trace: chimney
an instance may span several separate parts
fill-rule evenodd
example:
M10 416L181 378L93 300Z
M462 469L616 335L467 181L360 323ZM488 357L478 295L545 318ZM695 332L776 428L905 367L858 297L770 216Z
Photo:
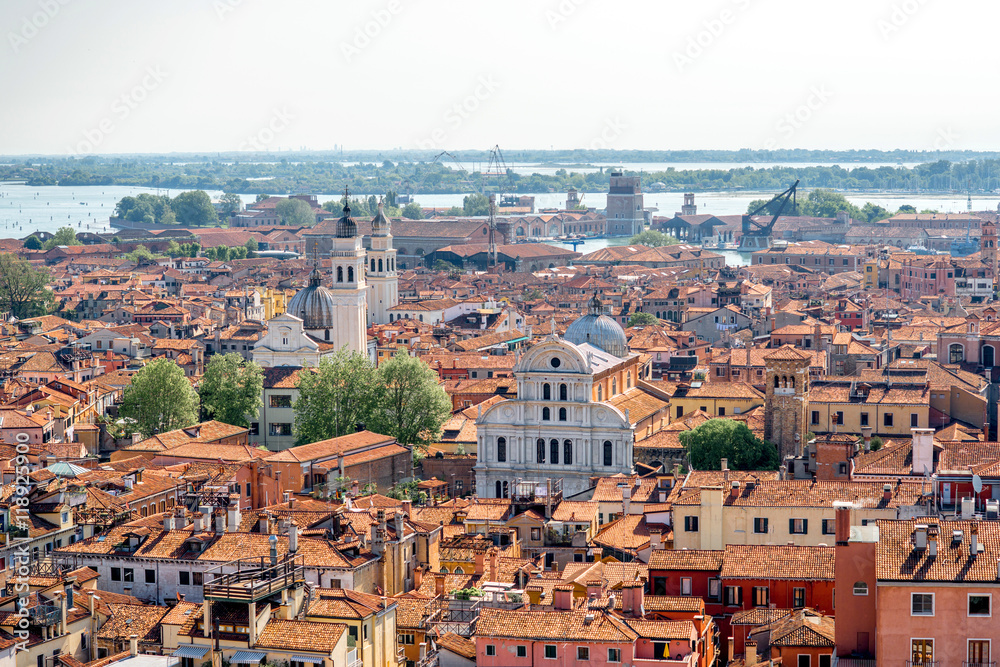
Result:
M172 512L167 512L164 518L164 530L169 532L175 528L174 516Z
M298 527L294 520L291 520L289 525L288 540L288 551L291 553L296 553L298 548Z
M227 526L229 532L237 532L241 522L241 512L237 501L237 505L231 505L228 507Z
M912 428L912 472L916 474L930 473L934 471L934 466L933 453L934 449L933 440L934 430L927 428Z
M553 605L556 610L572 610L573 606L573 589L572 585L566 584L562 584L554 587L553 594Z
M203 513L199 511L195 511L192 515L194 524L194 532L203 532L205 529L204 523L205 521L205 517Z
M287 502L288 502L288 509L293 511L295 503L296 499L294 496L289 495Z
M735 480L730 483L730 498L735 500L739 496L740 490L740 482Z
M973 558L977 557L978 553L978 523L973 522L970 531L970 556Z
M440 597L444 596L445 590L445 574L435 573L435 596Z
M411 517L412 504L412 500L408 499L401 500L402 511L408 521Z
M883 487L883 500L888 504L892 499L892 485L886 482Z
M927 538L928 526L925 524L917 524L913 534L913 539L914 547L918 550L924 550L927 546Z
M284 491L283 494L283 503L290 503L290 501L291 495L289 491Z
M864 448L864 452L869 452L871 448L871 443L873 428L869 426L861 428L863 438Z
M396 539L401 542L404 536L404 521L405 515L401 512L397 512L394 516L394 523L396 535Z
M414 569L414 590L418 590L422 584L423 573L423 569L420 565Z
M838 545L847 545L850 539L851 517L852 506L848 503L834 502L835 516L835 540Z
M720 463L720 469L725 472L728 472L729 468L728 467L728 458L723 457L725 458L721 458Z
M660 530L655 528L649 528L651 550L657 550L662 548L662 534Z
M221 509L216 510L214 517L215 529L215 534L223 534L226 530L226 516L225 511Z
M937 556L937 546L938 536L936 531L929 531L928 540L928 556L929 558Z
M271 519L269 511L264 511L259 515L258 520L258 532L262 534L269 534L271 531Z
M131 657L136 657L138 654L138 634L131 634L129 638L129 653Z
M495 547L494 547L489 550L488 556L489 564L489 581L498 581L499 550Z
M474 574L479 575L484 575L486 553L482 551L477 551L475 554L475 567Z

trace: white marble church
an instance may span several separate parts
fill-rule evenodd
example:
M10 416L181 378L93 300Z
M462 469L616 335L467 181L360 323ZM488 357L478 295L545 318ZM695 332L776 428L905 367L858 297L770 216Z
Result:
M605 313L596 295L590 302L587 314L572 323L563 339L554 333L528 350L515 364L514 373L517 383L517 398L497 403L484 410L477 420L478 438L478 459L475 467L477 492L481 498L510 497L516 484L532 481L543 483L548 478L561 479L564 498L589 489L591 477L632 473L633 466L634 427L647 416L643 414L630 415L630 407L639 413L648 395L637 383L649 377L649 362L628 350L624 329Z
M268 330L254 348L253 359L263 366L317 366L321 357L343 348L366 355L375 361L375 342L368 339L369 310L373 303L380 313L398 303L397 275L389 221L380 202L378 213L372 221L373 248L371 254L371 271L361 235L347 205L330 236L331 284L327 287L317 266L310 275L309 284L290 299L285 313L268 321ZM369 275L373 284L369 287Z

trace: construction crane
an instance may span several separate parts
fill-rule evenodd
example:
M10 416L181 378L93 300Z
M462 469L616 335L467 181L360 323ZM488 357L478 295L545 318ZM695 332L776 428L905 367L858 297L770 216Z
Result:
M488 199L489 204L488 223L489 235L488 256L487 260L488 266L497 266L497 237L498 224L496 217L498 202L500 207L509 207L516 206L518 202L508 169L499 146L495 145L490 151L490 156L487 168L481 175L481 191Z
M773 228L789 200L791 200L793 209L797 211L796 198L797 185L801 182L797 179L789 188L777 195L742 218L742 234L739 245L739 250L751 251L770 248L772 242L772 232ZM752 219L762 211L767 210L771 205L780 200L781 204L766 225Z

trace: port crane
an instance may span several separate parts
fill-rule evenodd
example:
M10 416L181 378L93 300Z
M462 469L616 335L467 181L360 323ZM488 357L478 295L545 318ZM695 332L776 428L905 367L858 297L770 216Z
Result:
M739 245L739 251L751 251L769 248L772 243L772 234L773 228L789 201L792 200L792 210L797 211L796 195L797 187L800 181L796 180L789 188L775 196L770 200L742 217L742 234ZM769 222L765 224L754 220L754 216L768 209L774 202L781 202Z

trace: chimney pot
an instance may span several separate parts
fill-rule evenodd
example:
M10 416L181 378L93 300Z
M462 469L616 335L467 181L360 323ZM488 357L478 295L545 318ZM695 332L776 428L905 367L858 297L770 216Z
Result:
M129 653L132 658L138 655L138 634L131 634L129 638Z

